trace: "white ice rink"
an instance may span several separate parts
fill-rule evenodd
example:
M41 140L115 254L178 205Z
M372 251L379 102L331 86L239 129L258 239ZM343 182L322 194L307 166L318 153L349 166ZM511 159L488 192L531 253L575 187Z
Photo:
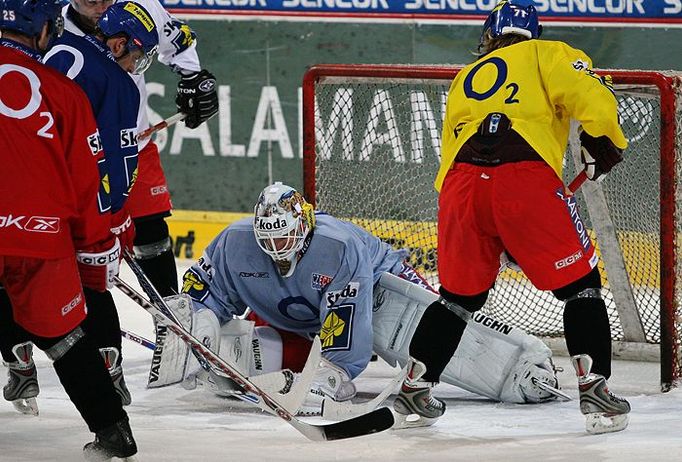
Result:
M310 442L283 421L242 403L217 397L204 390L186 391L178 386L157 390L145 390L151 351L124 339L124 368L127 382L133 396L133 405L126 407L139 448L138 461L289 461L294 462L385 461L568 461L575 462L682 461L682 388L666 394L658 392L659 365L654 363L615 362L611 388L629 399L633 409L628 430L619 433L593 436L584 433L584 420L578 409L577 401L536 405L513 405L493 403L447 385L438 386L437 395L446 398L448 412L434 427L414 430L388 431L375 435L348 440L323 443ZM41 351L36 356L41 389L39 417L19 415L5 400L0 400L0 461L53 461L66 462L82 460L81 448L92 436L62 389L50 364ZM152 339L151 316L114 290L123 328ZM395 372L384 363L372 363L357 382L360 398L367 398L379 392ZM557 363L566 370L560 376L562 387L573 397L577 397L576 382L567 358L559 357ZM125 280L133 282L135 278L124 267L122 275ZM181 273L189 263L180 261ZM4 368L0 381L4 385Z

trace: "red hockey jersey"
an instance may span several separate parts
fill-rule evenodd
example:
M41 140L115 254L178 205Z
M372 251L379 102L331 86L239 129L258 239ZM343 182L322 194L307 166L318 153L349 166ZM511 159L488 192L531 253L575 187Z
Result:
M108 187L105 175L100 176L98 165L104 158L95 121L88 99L81 89L66 77L38 62L30 50L7 40L0 40L0 254L41 258L62 258L73 254L75 250L84 250L109 239L111 218L108 209ZM102 162L102 172L106 171Z

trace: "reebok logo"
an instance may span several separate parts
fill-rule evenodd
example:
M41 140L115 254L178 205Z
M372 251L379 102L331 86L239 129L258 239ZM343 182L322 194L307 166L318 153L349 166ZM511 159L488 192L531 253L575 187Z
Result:
M6 216L0 215L0 228L16 228L20 230L30 232L49 233L53 234L60 232L60 218L56 217L36 216L32 216L26 220L26 216L14 216L10 214Z
M20 222L22 220L26 217L24 216L13 217L11 214L7 216L0 216L0 228L9 228L13 226L21 230L24 229Z
M55 217L32 216L26 223L24 227L26 231L38 232L47 233L55 233L59 232L60 228L60 219Z

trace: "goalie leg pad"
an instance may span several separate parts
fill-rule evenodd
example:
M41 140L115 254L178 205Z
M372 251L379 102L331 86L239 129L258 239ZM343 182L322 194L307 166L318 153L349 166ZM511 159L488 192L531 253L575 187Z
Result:
M551 352L539 339L507 324L498 321L480 312L475 312L468 324L457 350L441 375L442 381L495 400L519 403L544 401L552 397L551 393L542 390L533 383L533 379L556 385L556 377L550 364ZM389 274L383 274L375 288L373 313L374 351L391 365L399 364L403 368L409 358L409 344L427 307L438 299L438 295Z
M181 382L191 372L195 372L201 368L199 364L190 353L190 348L186 343L161 324L156 325L156 347L154 352L148 380L148 388L157 388ZM205 345L215 351L219 348L220 328L216 315L210 310L193 311L191 298L186 295L169 296L164 299L180 323Z
M252 376L277 371L282 368L282 359L283 349L282 340L278 332L270 326L260 326L256 327L253 321L236 319L229 322L222 327L220 333L221 339L220 356L236 366L243 375Z
M545 401L554 398L552 394L538 387L534 382L538 380L556 386L556 377L549 361L552 351L537 338L479 312L474 314L466 329L459 347L443 373L442 380L472 392L480 394L497 401L517 403L528 403Z

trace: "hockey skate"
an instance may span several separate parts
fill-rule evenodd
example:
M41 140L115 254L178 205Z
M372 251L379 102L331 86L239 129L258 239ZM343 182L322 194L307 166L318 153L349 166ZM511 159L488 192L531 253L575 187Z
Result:
M586 432L593 434L597 434L621 431L628 426L628 413L632 410L628 401L613 394L609 390L604 376L590 373L592 365L592 360L589 355L582 354L571 357L572 363L577 372L578 380L581 412L586 416Z
M36 398L39 393L39 385L37 379L37 370L32 357L32 343L26 342L14 346L12 350L17 361L5 364L8 368L8 382L3 389L3 394L4 398L12 403L16 410L23 414L38 416L39 412Z
M393 428L398 429L420 427L433 425L437 419L444 414L446 407L444 402L432 396L432 389L438 382L427 382L420 379L426 371L425 365L420 361L410 358L408 365L408 374L394 403L394 409L396 413L396 422Z
M112 347L106 347L99 350L104 360L107 369L111 377L115 390L120 397L123 406L131 405L132 400L131 395L125 382L122 369L120 354L118 348Z
M114 457L127 461L132 462L136 460L133 456L137 453L137 447L127 417L112 425L101 430L96 433L94 441L86 444L83 449L85 459L89 462L102 462L109 461Z

